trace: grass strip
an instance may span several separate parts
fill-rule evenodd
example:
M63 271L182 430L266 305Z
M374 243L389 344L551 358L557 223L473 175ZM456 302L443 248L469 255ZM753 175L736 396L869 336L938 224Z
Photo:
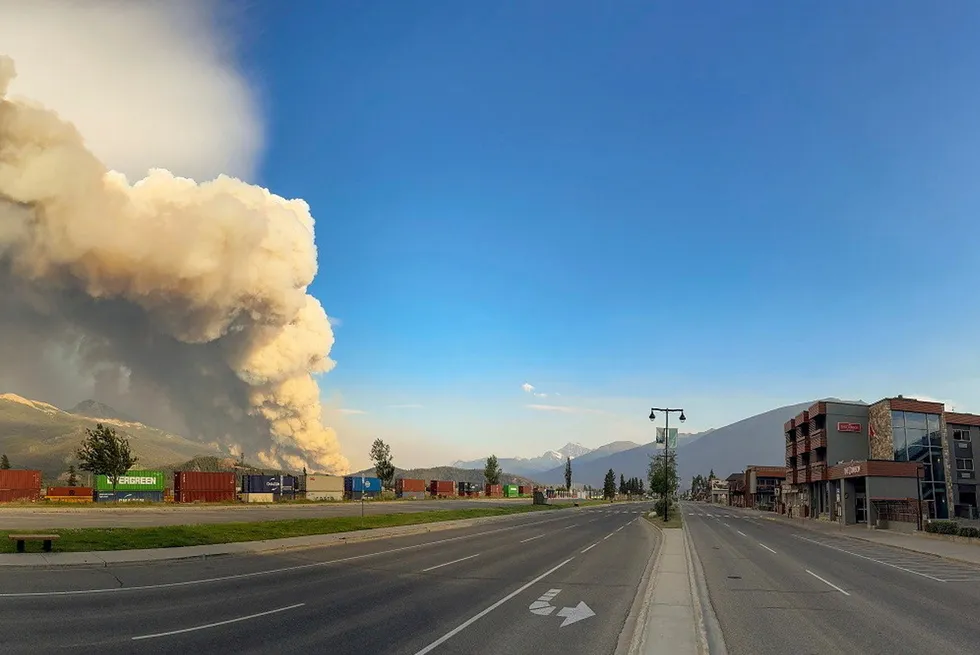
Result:
M671 514L668 521L663 521L663 516L649 516L648 514L644 514L644 518L657 527L663 529L678 529L682 528L682 517L680 511L671 512Z
M54 552L75 552L177 547L275 539L429 523L453 520L507 515L561 508L561 505L523 505L427 511L423 512L318 518L151 527L121 528L38 529L0 531L0 553L15 553L15 542L8 538L8 534L58 534L60 538L54 545ZM28 551L40 550L40 542L29 542Z

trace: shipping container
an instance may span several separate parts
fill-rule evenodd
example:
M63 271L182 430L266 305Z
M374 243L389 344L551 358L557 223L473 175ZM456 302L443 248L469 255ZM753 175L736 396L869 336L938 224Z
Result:
M524 496L532 494L532 489L530 485L519 485L518 490L519 488L519 495Z
M380 478L374 477L346 476L344 479L344 490L346 493L357 492L366 492L368 496L376 495L382 491L382 484Z
M344 479L342 476L322 475L306 475L302 479L302 490L309 492L344 492Z
M163 491L122 491L118 490L115 492L110 491L96 490L95 495L95 502L102 502L138 503L163 502Z
M298 478L290 475L245 475L242 480L242 486L241 491L244 493L272 493L278 497L282 495L292 497L298 488Z
M433 496L440 497L455 496L457 491L456 482L451 481L430 480L429 493Z
M165 487L164 475L162 471L142 470L132 470L119 477L115 489L117 491L162 491ZM105 475L95 475L95 490L100 491L113 491L112 479Z
M79 496L92 498L94 490L92 487L77 487L47 487L46 494L49 497L55 496L72 497Z
M92 495L88 496L45 496L45 500L49 502L70 503L91 503L95 501Z
M35 502L39 501L41 497L40 493L40 489L0 489L0 502L13 502L26 501Z
M406 499L421 500L425 499L426 495L426 491L400 491L395 493L398 498Z
M174 473L174 494L180 503L185 501L179 500L180 492L189 491L218 491L234 495L236 491L237 475L233 472L212 472L178 471Z
M426 481L421 479L412 479L398 478L395 483L395 488L396 492L425 492L427 488Z
M246 503L270 503L274 502L274 493L242 493L242 501Z
M0 469L0 490L37 490L38 494L40 493L41 483L41 472L37 470Z
M503 495L509 498L514 497L518 497L519 493L518 485L509 484L503 486Z
M502 489L502 485L497 484L495 485L486 484L485 487L485 495L488 497L501 497L503 492Z
M311 491L307 490L305 494L306 499L312 501L343 500L343 490L337 491Z
M233 489L231 490L182 489L174 491L173 502L182 503L215 503L236 501L237 497L237 492Z
M457 482L457 495L462 496L469 496L474 486L473 483L465 482Z

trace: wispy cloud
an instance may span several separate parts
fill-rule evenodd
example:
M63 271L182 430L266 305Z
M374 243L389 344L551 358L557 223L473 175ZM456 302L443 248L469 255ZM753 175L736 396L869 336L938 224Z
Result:
M388 408L395 409L416 409L423 408L423 405L419 404L395 404L391 405L388 405Z
M597 414L606 413L601 410L595 409L561 405L537 404L527 404L526 408L538 411L552 412L573 414L588 413Z
M526 382L521 385L522 390L526 393L532 394L533 396L541 398L545 398L549 395L547 393L537 392L535 386L527 382Z
M343 322L340 318L328 316L328 321L332 327L338 327L342 326Z
M338 412L343 414L354 415L364 414L368 413L364 410L346 408L342 408L337 410Z

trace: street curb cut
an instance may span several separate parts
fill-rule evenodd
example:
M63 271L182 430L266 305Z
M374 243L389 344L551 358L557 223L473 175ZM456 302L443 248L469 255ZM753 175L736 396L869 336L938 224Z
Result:
M686 523L682 523L692 596L694 602L696 618L696 625L699 651L704 655L728 655L722 632L710 600L700 559L694 551L694 547Z
M652 583L654 573L659 566L664 542L662 530L658 528L641 516L640 520L651 529L658 533L655 552L649 559L638 587L638 591L625 622L618 641L615 655L636 655L641 652L647 617L654 590Z

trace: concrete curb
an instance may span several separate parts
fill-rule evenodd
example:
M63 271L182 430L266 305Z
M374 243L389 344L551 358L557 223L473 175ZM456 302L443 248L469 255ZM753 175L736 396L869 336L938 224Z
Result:
M245 554L255 554L281 552L310 548L326 547L371 540L414 535L475 526L534 514L528 513L452 520L409 525L279 539L169 548L53 553L0 553L0 570L7 567L40 568L79 567L105 567L116 564L171 561L223 557ZM550 512L581 509L574 507L563 508Z
M638 587L638 591L625 622L618 641L615 655L636 655L640 653L643 645L646 621L653 595L652 581L654 572L658 567L663 549L663 532L657 527L641 516L642 523L649 527L645 528L657 532L655 551L649 559Z
M704 655L727 655L727 648L724 641L723 633L714 611L707 588L704 572L700 560L695 551L686 523L683 526L691 586L691 591L696 613L696 627L698 631L699 650Z

